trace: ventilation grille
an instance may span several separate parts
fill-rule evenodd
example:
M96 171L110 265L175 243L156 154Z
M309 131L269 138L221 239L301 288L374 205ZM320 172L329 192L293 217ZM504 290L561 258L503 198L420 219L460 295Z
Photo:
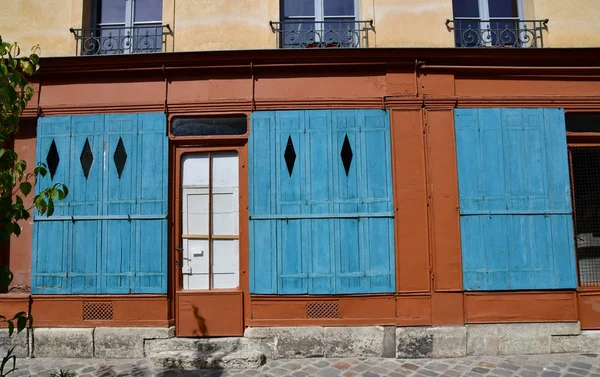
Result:
M339 301L324 301L322 302L314 302L306 304L306 318L339 318Z
M83 302L83 320L94 321L102 321L113 320L113 302Z

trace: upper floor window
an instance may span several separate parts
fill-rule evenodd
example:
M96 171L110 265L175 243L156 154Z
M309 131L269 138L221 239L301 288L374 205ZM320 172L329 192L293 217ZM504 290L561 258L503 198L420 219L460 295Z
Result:
M522 0L453 0L453 25L455 32L455 47L542 47L542 30L548 21L534 21L524 20Z
M162 23L162 0L95 0L92 12L92 25L91 29L72 30L76 35L78 42L78 49L82 55L89 54L115 54L161 52L163 45L163 32L165 28Z
M357 21L357 9L356 0L281 0L281 22L271 23L274 31L278 33L280 47L287 48L334 47L359 47L366 44L367 31L373 26L371 22Z

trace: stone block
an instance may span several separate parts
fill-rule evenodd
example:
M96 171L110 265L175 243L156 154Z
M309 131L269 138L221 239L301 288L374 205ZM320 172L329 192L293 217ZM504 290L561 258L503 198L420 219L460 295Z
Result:
M445 326L443 327L434 327L428 330L434 334L433 341L433 358L441 358L462 357L466 356L467 340L467 330L465 326Z
M468 356L493 356L499 354L499 325L493 324L484 324L482 325L467 325L467 348L466 352Z
M328 327L324 328L324 339L323 337L325 357L331 358L358 357L382 357L384 352L384 328L380 326L371 326L367 327Z
M33 355L36 357L87 358L93 357L93 328L34 328L33 333Z
M5 356L10 348L15 347L12 354L18 357L29 357L29 334L27 329L23 330L22 332L17 334L15 330L11 338L8 335L8 329L4 328L0 330L0 358Z
M551 335L553 328L550 324L530 323L516 323L514 324L507 324L499 325L499 355L506 355L529 354L546 354L551 352L550 344Z
M399 358L435 358L462 357L466 355L467 331L465 326L445 326L443 327L413 327L397 328L396 333L396 340L397 344L396 355Z
M245 336L249 342L249 347L265 354L267 358L277 359L280 358L297 358L322 357L325 355L324 346L324 329L321 327L271 327L267 328L248 328L245 332Z
M247 348L247 340L240 337L227 337L225 338L180 338L158 339L149 339L145 341L145 356L148 357L166 352L221 352L230 353Z
M597 353L600 348L600 331L582 331L580 335L574 336L552 336L551 341L551 353L575 353L584 352Z
M141 358L145 356L144 349L144 342L151 339L163 339L171 337L172 334L169 328L155 328L133 327L112 327L110 328L96 328L94 332L94 356L104 358Z
M230 369L251 369L259 367L265 363L265 357L262 353L255 351L242 350L229 353L220 351L214 352L180 351L167 351L154 354L150 358L154 366L158 368L188 370L211 369L227 370Z
M429 358L433 357L433 340L434 334L429 331L427 327L400 327L396 329L396 358Z

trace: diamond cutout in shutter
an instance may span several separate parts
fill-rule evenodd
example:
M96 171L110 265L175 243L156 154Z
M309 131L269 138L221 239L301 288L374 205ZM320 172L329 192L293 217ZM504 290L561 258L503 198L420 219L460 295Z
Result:
M127 158L127 154L121 137L119 140L113 156L113 158L117 171L119 179L120 178L124 169Z
M340 154L347 177L348 176L353 156L353 154L349 141L347 134L346 133Z
M80 156L80 161L83 171L85 178L87 179L89 175L89 172L91 168L93 160L93 154L90 146L89 139L86 138L86 140Z
M53 179L57 169L60 160L57 148L54 140L52 140L46 159L47 164L50 174L51 179Z
M296 158L296 155L293 143L290 135L288 139L284 154L284 157L290 177L292 176L292 174Z

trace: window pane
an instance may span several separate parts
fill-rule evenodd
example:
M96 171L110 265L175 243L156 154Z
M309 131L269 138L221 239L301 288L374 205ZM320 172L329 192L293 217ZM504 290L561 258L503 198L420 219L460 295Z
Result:
M579 113L569 112L565 114L566 126L566 131L571 132L591 132L600 133L600 113Z
M125 23L125 14L126 0L99 0L99 15L98 19L100 23Z
M235 117L228 117L184 118L173 119L171 133L172 131L173 136L200 136L223 135L242 135L246 133L247 129L247 118L244 116L239 116Z
M324 0L324 16L345 16L354 15L354 0Z
M298 17L296 16L315 17L315 4L314 0L284 0L283 11L284 19L291 16Z
M155 21L162 21L162 0L135 0L134 22Z
M474 18L480 17L478 2L478 0L453 0L453 14L454 18L467 17L476 17ZM504 1L502 0L494 0L497 1Z
M488 0L489 6L489 12L490 18L505 17L518 17L518 13L517 0Z

